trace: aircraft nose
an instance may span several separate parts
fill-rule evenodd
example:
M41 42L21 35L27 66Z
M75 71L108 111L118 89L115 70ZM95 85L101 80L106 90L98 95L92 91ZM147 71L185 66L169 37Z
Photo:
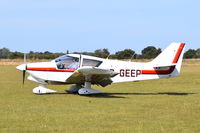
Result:
M26 64L22 64L16 67L17 69L22 71L25 70L26 70Z

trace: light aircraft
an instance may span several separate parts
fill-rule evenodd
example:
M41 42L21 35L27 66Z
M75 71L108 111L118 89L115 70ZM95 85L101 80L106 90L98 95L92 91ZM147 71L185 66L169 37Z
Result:
M116 60L99 58L91 56L84 55L78 54L70 54L64 55L53 60L49 62L29 63L27 64L25 63L16 67L19 70L23 71L23 84L25 79L25 75L26 71L29 74L28 79L35 82L39 83L39 86L33 89L33 93L37 94L54 93L57 91L46 88L45 85L50 84L56 85L71 84L75 84L69 88L68 91L73 93L77 93L81 95L85 95L92 94L101 93L101 91L98 91L91 88L91 85L99 85L103 87L114 83L145 80L167 78L178 76L180 72L182 62L185 43L172 43L160 54L156 58L151 61L146 63L142 63L127 61Z

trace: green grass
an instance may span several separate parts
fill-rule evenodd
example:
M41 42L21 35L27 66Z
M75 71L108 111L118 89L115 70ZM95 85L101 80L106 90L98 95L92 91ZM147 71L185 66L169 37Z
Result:
M0 133L51 133L57 132L66 133L162 133L196 133L200 131L200 66L187 66L183 67L181 76L175 78L126 83L114 84L104 88L93 86L95 89L103 91L108 93L103 95L90 97L81 96L70 94L65 94L65 89L70 86L47 86L50 88L58 90L59 94L45 95L36 95L32 93L32 89L38 85L36 83L26 80L23 87L21 79L22 73L16 70L14 66L0 66Z

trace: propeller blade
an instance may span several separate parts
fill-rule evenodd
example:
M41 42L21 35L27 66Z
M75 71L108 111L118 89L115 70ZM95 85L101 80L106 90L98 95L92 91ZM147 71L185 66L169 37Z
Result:
M22 81L22 82L24 86L26 72L27 68L26 59L26 54L24 52L24 59L25 69L23 70Z
M22 81L23 79L23 84L24 86L25 76L26 70L23 70L23 74Z
M26 64L26 53L24 53L24 64Z

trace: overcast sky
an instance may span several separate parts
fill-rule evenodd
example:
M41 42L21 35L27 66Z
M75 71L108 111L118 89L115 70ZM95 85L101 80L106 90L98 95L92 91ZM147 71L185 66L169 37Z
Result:
M72 52L76 51L80 52L87 51L93 51L102 48L108 48L111 53L128 48L135 50L138 54L145 47L152 45L163 49L172 42L186 42L187 44L186 48L200 48L200 0L53 0L0 0L0 48L6 47L13 51L27 52L32 51L38 51L65 52L68 50Z

